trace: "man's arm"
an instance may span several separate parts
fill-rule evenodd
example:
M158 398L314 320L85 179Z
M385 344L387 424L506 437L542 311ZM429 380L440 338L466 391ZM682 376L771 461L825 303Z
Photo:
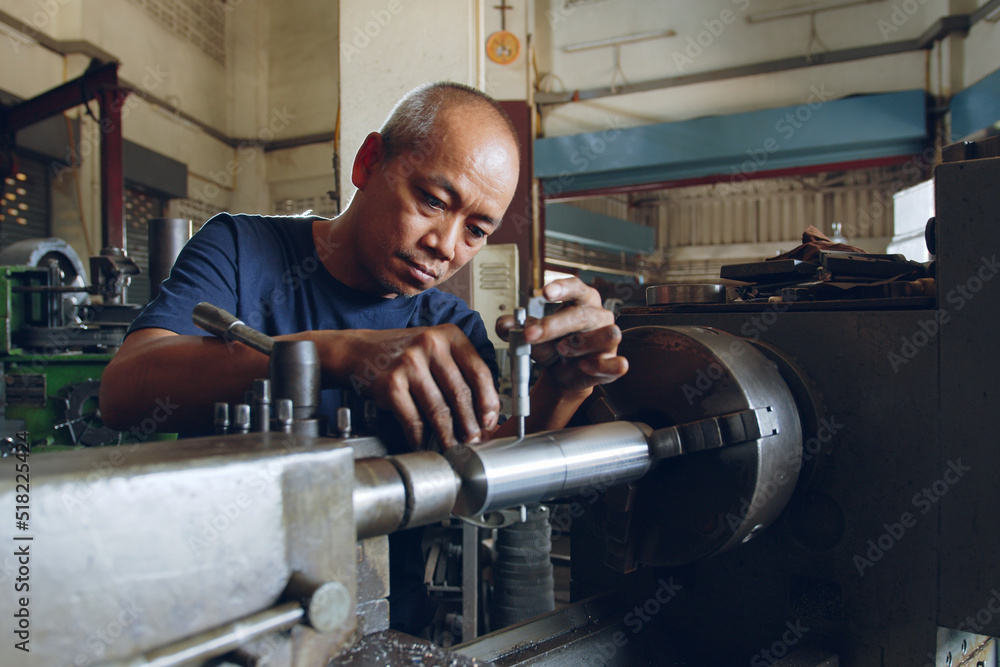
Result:
M425 441L425 419L445 448L464 442L476 442L497 425L499 405L490 370L459 327L449 325L380 331L365 330L313 331L275 337L279 340L313 340L317 345L325 387L342 387L359 390L396 415L412 447L417 448ZM126 431L150 418L163 402L178 406L156 424L159 431L210 430L213 417L212 405L218 401L239 402L254 379L267 377L267 356L243 345L209 337L180 335L164 329L148 328L131 333L102 375L100 403L105 424Z
M276 337L280 340L313 340L317 345L325 386L357 389L397 415L411 447L419 448L426 438L425 420L444 448L480 441L496 427L499 403L489 369L464 333L453 324L397 330L312 331ZM267 357L243 345L201 336L184 336L162 329L144 329L131 333L102 376L101 407L104 420L111 427L126 431L150 418L162 402L179 406L157 425L159 431L210 430L215 401L239 402L255 378L267 377ZM533 346L533 357L548 364L532 391L532 414L525 427L531 432L563 428L595 385L613 381L627 371L627 361L616 353L621 334L614 324L612 314L601 307L598 293L577 279L552 282L543 292L548 299L564 303L557 313L527 325L524 336ZM498 437L515 434L513 422L492 434ZM504 336L513 318L502 318L497 326Z

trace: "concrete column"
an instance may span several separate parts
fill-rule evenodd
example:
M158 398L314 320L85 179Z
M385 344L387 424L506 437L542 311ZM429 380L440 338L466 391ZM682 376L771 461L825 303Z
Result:
M480 0L438 0L432 3L418 0L340 0L340 65L341 137L340 147L342 208L346 207L354 191L350 175L354 157L368 133L378 129L398 99L410 89L428 81L449 80L477 86L477 53L481 46L477 38L476 19Z

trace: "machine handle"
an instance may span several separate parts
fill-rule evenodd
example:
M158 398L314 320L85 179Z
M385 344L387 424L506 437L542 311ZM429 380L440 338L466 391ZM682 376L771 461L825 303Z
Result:
M235 340L263 353L270 355L276 340L248 326L229 312L207 302L201 302L194 307L192 315L193 323L206 331L227 341Z

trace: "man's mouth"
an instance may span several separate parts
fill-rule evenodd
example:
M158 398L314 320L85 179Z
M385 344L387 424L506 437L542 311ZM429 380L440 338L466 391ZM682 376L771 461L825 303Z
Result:
M425 265L417 263L407 259L407 267L412 278L421 284L428 284L437 281L441 275L429 267Z

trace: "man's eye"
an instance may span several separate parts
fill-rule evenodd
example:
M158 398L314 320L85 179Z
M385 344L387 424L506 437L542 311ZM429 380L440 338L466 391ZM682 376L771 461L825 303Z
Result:
M427 205L432 208L437 209L444 209L444 202L438 198L426 192L423 192L424 200Z
M484 238L488 235L484 230L477 226L473 225L469 225L467 228L474 238L479 239Z

